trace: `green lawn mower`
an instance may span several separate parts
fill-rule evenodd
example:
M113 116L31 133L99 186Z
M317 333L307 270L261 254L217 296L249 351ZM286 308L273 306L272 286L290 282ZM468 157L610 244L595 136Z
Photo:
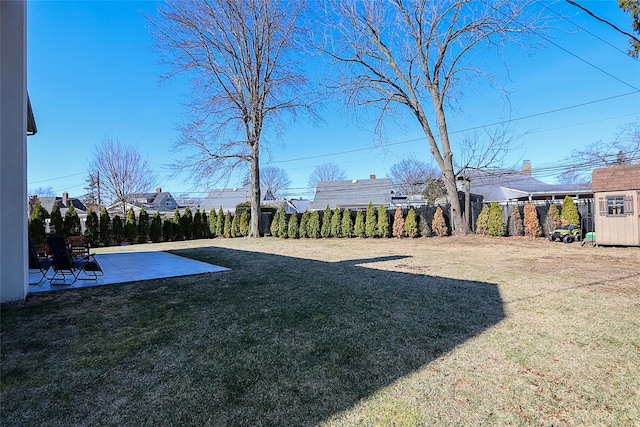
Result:
M582 233L580 227L573 225L568 225L566 226L560 226L555 229L549 236L549 240L553 242L553 241L557 240L566 243L570 243L574 241L582 241Z

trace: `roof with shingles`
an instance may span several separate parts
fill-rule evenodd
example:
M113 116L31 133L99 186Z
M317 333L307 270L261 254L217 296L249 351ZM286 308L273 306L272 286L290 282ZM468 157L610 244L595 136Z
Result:
M210 191L203 204L203 209L208 212L213 209L217 212L221 207L224 212L229 212L234 213L235 209L238 204L250 201L251 197L250 188L226 188L224 189L215 189ZM261 199L263 202L275 200L271 191L264 188L260 190L261 194Z
M61 215L64 216L69 206L73 205L75 210L79 212L77 214L84 213L88 210L86 206L81 202L79 198L75 198L69 197L67 200L68 205L63 204L63 197L38 197L42 207L50 214L54 204L57 204L60 209Z
M322 181L317 183L314 200L310 203L309 210L323 210L328 206L333 210L335 207L353 209L365 209L371 202L376 207L380 205L390 206L393 189L393 185L391 180L387 178L379 179L342 180L334 181Z

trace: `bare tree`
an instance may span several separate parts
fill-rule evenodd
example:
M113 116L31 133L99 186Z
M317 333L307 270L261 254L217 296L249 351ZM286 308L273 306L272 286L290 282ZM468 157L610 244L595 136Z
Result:
M469 0L393 0L387 1L365 0L356 2L348 0L334 0L322 20L330 25L323 40L324 50L332 59L346 67L338 86L348 97L348 104L353 107L374 105L380 108L379 125L384 117L396 113L399 107L408 111L416 118L428 141L429 148L441 172L451 207L453 225L457 233L468 232L468 226L464 222L458 197L454 167L454 156L447 123L448 112L446 108L462 94L461 83L478 76L488 77L477 67L480 49L498 46L517 34L533 29L533 22L524 19L524 11L530 0L499 0L490 2Z
M570 156L565 159L567 166L557 177L559 182L566 183L587 183L591 182L591 176L593 169L597 168L620 165L631 164L640 162L640 122L633 122L622 127L616 133L611 140L600 140L587 145L583 149L573 150Z
M308 184L310 188L315 189L318 182L323 181L328 181L343 180L347 178L346 172L342 169L336 164L332 163L326 163L315 167L308 180Z
M175 165L180 170L189 170L197 183L229 175L236 167L249 164L251 180L251 227L250 236L259 237L260 172L259 163L265 129L282 130L284 115L293 115L301 110L312 113L310 97L304 93L308 83L296 59L296 37L300 30L296 23L305 2L260 0L186 0L179 2L167 2L160 7L158 19L148 19L153 28L162 60L172 70L171 74L186 73L193 77L193 98L190 106L191 118L183 128L178 148L187 151L188 156Z
M282 190L286 189L291 185L291 181L285 169L274 166L267 166L260 169L260 186L265 189L269 190L276 198L282 196ZM243 185L250 185L251 179L250 174L246 175L243 181Z
M36 195L40 197L52 197L56 195L54 189L51 185L46 187L39 187L33 188L28 190L29 195Z
M123 213L126 213L125 202L129 196L140 193L147 192L155 186L157 179L149 167L146 160L142 158L134 147L123 144L116 138L106 136L95 145L92 158L89 164L89 176L100 176L99 186L102 197L110 204L122 202Z
M398 163L392 165L390 170L389 177L392 181L398 194L403 195L417 195L422 193L430 182L439 177L438 171L428 164L413 158L407 158Z

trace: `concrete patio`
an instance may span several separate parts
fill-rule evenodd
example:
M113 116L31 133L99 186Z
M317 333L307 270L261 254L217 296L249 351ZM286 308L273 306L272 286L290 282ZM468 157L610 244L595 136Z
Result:
M230 269L164 252L152 252L127 252L96 254L96 259L102 268L104 275L99 277L95 280L78 280L72 284L70 278L63 284L57 281L53 285L46 279L39 284L29 286L29 293L46 292L130 282L207 273L223 272ZM41 276L30 272L29 277L30 283L37 282ZM52 269L46 274L50 277L54 274ZM82 273L79 277L85 277Z

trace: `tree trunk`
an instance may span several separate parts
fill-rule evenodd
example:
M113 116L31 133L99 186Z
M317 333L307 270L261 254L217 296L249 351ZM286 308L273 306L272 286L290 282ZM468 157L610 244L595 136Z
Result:
M257 142L252 143L252 152L250 170L251 168L251 189L250 193L251 207L251 229L248 237L260 237L260 219L261 213L260 204L261 200L260 189L259 160L259 151Z

